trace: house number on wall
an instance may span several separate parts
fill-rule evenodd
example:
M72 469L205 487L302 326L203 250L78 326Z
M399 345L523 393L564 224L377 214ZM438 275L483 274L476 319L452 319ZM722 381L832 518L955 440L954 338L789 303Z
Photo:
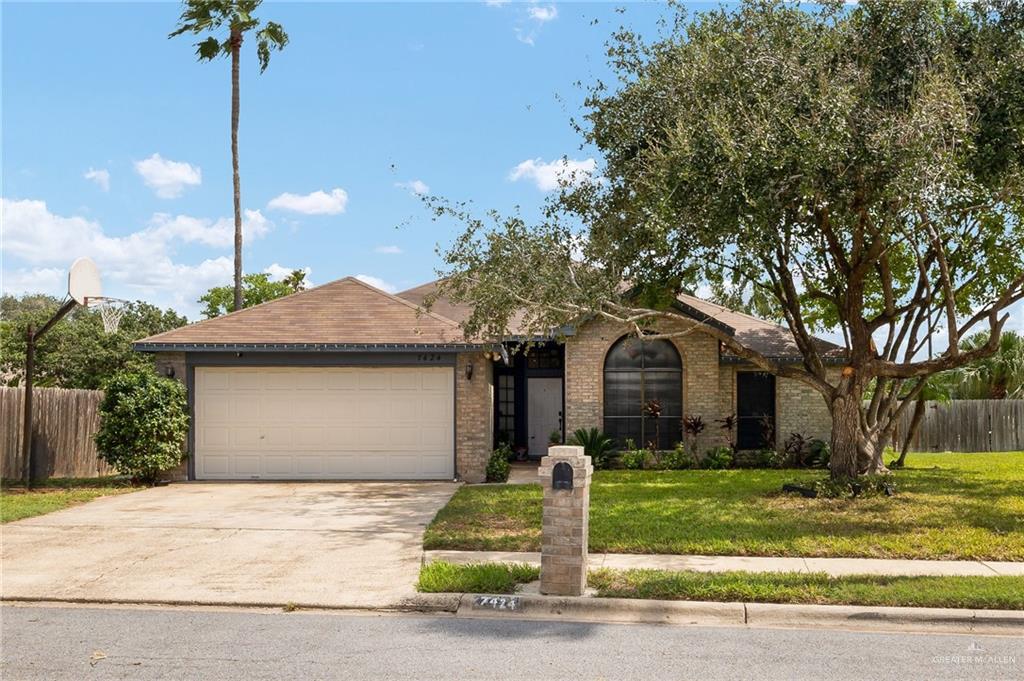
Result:
M496 610L514 610L518 609L520 602L519 597L499 596L476 596L474 603L474 607Z
M421 362L437 362L442 360L442 355L438 353L422 353L417 355L417 360Z

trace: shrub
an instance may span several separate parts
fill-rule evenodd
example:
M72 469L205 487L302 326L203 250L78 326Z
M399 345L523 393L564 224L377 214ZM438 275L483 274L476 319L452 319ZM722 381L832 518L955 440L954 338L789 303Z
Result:
M553 446L562 445L562 435L560 430L556 429L551 431L548 441L549 445Z
M501 443L492 453L488 461L486 469L486 482L507 482L510 473L511 467L509 462L513 454L511 449L507 443Z
M101 425L94 438L101 458L122 473L139 482L150 484L156 481L160 473L179 464L183 456L182 448L188 431L189 420L185 387L178 381L160 376L150 371L116 373L106 384L104 397L100 405Z
M663 468L674 470L683 470L690 469L695 467L695 460L682 443L678 443L674 449L664 453L662 457L662 464Z
M634 470L638 470L643 468L648 458L649 452L644 449L631 449L623 452L620 459L624 468Z
M724 446L719 446L706 451L704 458L701 463L703 468L713 470L727 469L731 464L733 458L731 448Z
M817 438L810 441L809 448L810 454L807 461L807 466L822 468L828 468L830 463L830 444L826 441Z
M785 467L786 459L786 455L771 448L766 448L759 450L744 450L735 454L734 464L737 468L754 469L773 469Z
M585 455L590 456L595 469L604 469L610 466L613 450L614 442L611 437L596 428L582 429L575 430L570 439L571 443L583 447Z
M783 444L783 450L790 465L797 467L803 467L809 454L809 447L810 441L800 433L792 432L786 439Z
M843 478L835 480L828 478L816 481L813 487L818 497L827 498L845 498L885 496L891 496L895 495L896 487L891 475L869 475L856 478Z

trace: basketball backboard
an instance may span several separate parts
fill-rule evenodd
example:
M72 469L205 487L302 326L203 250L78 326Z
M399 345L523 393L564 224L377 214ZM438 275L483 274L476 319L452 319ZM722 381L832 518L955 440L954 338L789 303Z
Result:
M79 305L87 305L89 299L101 297L102 293L100 276L98 268L94 262L88 257L82 257L74 261L69 271L68 280L68 293Z

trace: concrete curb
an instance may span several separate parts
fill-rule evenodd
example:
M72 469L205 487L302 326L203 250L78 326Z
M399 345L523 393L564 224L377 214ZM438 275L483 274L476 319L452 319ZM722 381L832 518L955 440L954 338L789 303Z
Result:
M319 611L397 612L452 615L459 618L484 618L602 623L632 623L709 626L742 626L788 628L833 628L882 631L1009 635L1024 636L1024 611L859 606L651 600L584 597L561 597L530 594L502 595L455 593L425 593L411 595L392 605L378 607L331 605L312 603L240 602L220 601L90 599L42 597L4 597L0 604L21 603L132 606L208 607Z
M477 617L610 623L636 623L715 626L822 627L892 631L914 631L1024 635L1024 611L893 607L743 603L732 602L672 601L583 597L575 598L522 594L507 596L479 594L461 594L455 616L460 617ZM421 594L424 603L432 602L434 609L448 612L456 594Z

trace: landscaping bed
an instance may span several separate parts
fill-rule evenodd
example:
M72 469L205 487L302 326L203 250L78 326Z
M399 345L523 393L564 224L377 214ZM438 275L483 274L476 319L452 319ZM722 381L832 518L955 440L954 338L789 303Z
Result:
M810 483L825 476L821 470L776 470L596 471L591 494L590 545L591 552L775 556L1001 560L1024 561L1024 452L910 454L907 468L893 473L898 495L853 499L809 499L781 493L783 483ZM463 486L429 526L423 542L426 549L536 551L540 550L541 492L539 485Z
M717 572L599 569L590 572L588 582L598 597L615 598L763 603L813 604L1023 610L1024 606L1024 576L895 576L861 575L831 577L823 573L783 573ZM519 585L539 578L539 570L531 566L499 563L460 565L439 561L422 567L418 589L423 592L481 593L513 594Z
M0 488L0 524L62 510L71 506L90 501L99 497L130 492L135 490L125 478L107 478L82 478L52 479L36 482L31 490L25 489L20 482L12 482L4 481Z

